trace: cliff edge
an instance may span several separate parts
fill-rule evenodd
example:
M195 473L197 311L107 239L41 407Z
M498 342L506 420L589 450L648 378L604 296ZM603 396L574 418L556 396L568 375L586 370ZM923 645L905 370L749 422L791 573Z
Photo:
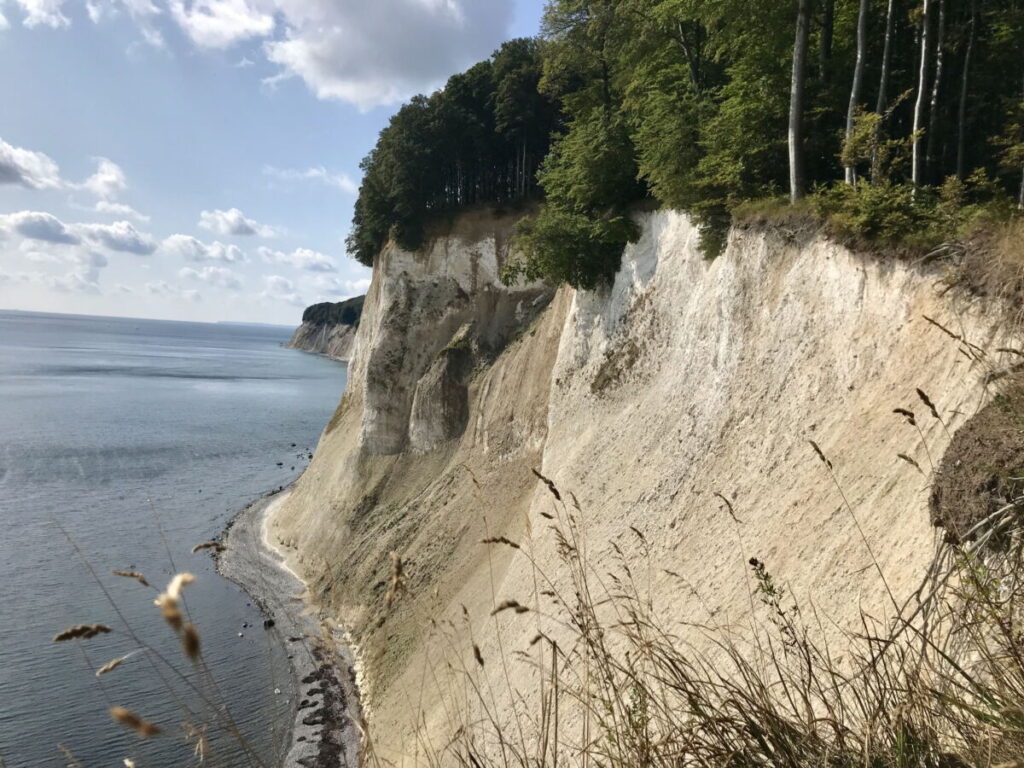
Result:
M860 607L885 613L886 594L865 540L895 594L905 596L920 583L936 535L929 521L926 472L942 455L950 434L986 402L985 369L963 344L1002 352L999 321L937 290L938 268L858 255L818 234L787 234L763 228L733 229L723 256L708 262L698 251L698 231L682 213L658 212L640 216L641 239L627 248L612 288L593 292L500 284L512 220L477 213L461 217L416 254L388 245L379 256L354 343L347 391L321 439L313 461L269 527L318 602L348 628L361 655L362 693L376 753L396 761L429 743L442 750L462 723L484 716L521 730L538 702L539 632L557 640L562 630L545 612L494 611L503 599L538 605L546 592L537 575L559 584L559 542L549 529L553 498L531 469L551 478L571 505L591 565L624 561L640 571L651 603L668 628L695 649L712 646L707 628L744 625L755 609L746 561L757 556L797 598L813 603L824 631L838 638L858 620ZM946 420L907 426L892 409L920 407L917 388L925 390ZM485 711L463 694L469 684L484 692ZM401 557L401 588L396 595L392 551ZM808 444L812 439L832 463L828 472ZM481 544L504 536L510 547Z
M362 313L365 296L360 296L340 302L329 302L312 305L304 311L301 323L285 346L291 348L321 354L342 361L349 360Z

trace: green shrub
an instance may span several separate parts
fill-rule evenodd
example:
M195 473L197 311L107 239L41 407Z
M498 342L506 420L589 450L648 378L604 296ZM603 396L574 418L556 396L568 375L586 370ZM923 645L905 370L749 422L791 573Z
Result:
M876 185L839 185L816 191L811 200L814 212L827 221L830 230L842 237L859 239L890 244L899 244L911 236L931 233L937 222L934 193L929 190L916 189L909 185L884 183Z
M520 221L514 241L516 257L506 264L502 273L502 281L509 285L521 279L528 281L543 279L556 284L565 282L576 288L591 289L610 283L619 267L622 252L626 244L637 240L639 231L635 223L626 216L613 216L606 218L591 218L582 214L569 213L548 204L535 218L525 218Z

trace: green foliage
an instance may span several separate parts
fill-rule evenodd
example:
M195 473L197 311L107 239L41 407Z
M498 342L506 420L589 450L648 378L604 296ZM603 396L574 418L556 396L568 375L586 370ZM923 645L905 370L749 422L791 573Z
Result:
M536 217L524 219L520 222L515 240L517 257L507 262L501 279L508 284L523 279L530 281L544 279L557 284L563 282L577 288L591 289L610 282L618 269L623 249L628 242L635 242L639 234L635 223L625 215L594 219L583 214L567 212L555 206L549 205L544 207Z
M425 223L439 214L472 205L509 202L536 194L534 173L547 152L550 135L558 123L558 106L538 89L542 68L539 42L523 39L506 42L491 58L451 77L442 91L414 97L394 115L361 165L363 176L347 246L354 258L369 266L389 238L404 249L415 250L422 246Z
M940 188L914 189L910 184L840 185L819 189L810 199L814 212L825 221L833 233L843 238L864 242L908 246L915 249L928 249L968 234L986 219L1002 221L1010 217L1010 203L1004 191L980 169L964 181L950 175Z
M827 220L835 232L843 236L891 244L901 242L909 232L927 231L933 223L933 206L925 202L923 193L916 195L913 187L906 184L887 184L853 186L841 185L819 190L810 200L817 214Z
M796 4L791 0L547 0L540 40L511 40L489 59L450 79L443 91L416 98L399 110L363 164L364 176L348 246L367 265L390 237L403 248L419 248L427 220L474 204L503 204L527 197L542 198L542 219L523 226L519 241L525 249L506 274L597 286L615 272L614 247L630 240L623 223L640 204L656 203L688 212L700 228L702 250L710 257L722 251L733 213L747 201L773 198L789 188L788 131ZM1018 43L1024 34L1024 7L1014 0L945 0L941 47L937 18L932 19L928 91L918 100L921 6L896 3L887 58L883 54L889 2L869 2L863 82L849 138L846 125L857 47L858 0L816 0L812 17L803 116L803 152L807 185L819 189L813 206L837 234L860 241L925 247L965 231L983 203L991 211L997 197L1024 195L1024 96ZM944 180L969 168L981 169L998 189L981 190L976 180L961 179L963 190ZM910 156L914 138L921 152L920 178L912 178ZM924 108L918 134L914 134L916 102ZM851 168L856 187L843 184L843 167ZM944 61L937 89L935 83L939 50Z
M579 213L619 210L642 195L642 188L636 180L637 170L633 161L634 151L627 130L620 120L598 113L589 119L577 119L570 126L568 132L554 141L550 152L539 173L539 180L546 193L548 204L565 211Z
M314 325L341 325L358 326L364 304L365 296L359 296L340 302L328 302L315 304L307 307L302 316L302 322Z

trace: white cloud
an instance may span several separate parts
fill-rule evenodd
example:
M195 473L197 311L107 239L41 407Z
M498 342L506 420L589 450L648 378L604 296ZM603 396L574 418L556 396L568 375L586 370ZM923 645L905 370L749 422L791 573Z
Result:
M34 189L59 188L63 183L60 176L58 165L49 157L43 153L15 147L0 139L0 184L14 184Z
M346 173L331 173L322 166L308 168L304 170L294 169L282 169L268 165L263 168L264 175L284 181L314 181L333 187L353 195L358 192L358 185Z
M204 282L214 286L230 290L239 290L242 286L241 281L233 271L227 268L214 266L205 266L198 269L188 267L182 268L179 272L179 276L184 279Z
M16 4L20 6L25 14L24 23L26 27L47 26L53 28L67 27L71 22L63 13L64 0L16 0Z
M97 279L91 279L89 272L77 271L72 271L62 276L47 276L42 280L50 289L62 292L100 294L101 290Z
M101 213L119 217L128 217L133 218L142 223L148 223L152 217L143 214L126 204L110 202L105 200L99 200L95 206L95 211Z
M516 0L239 0L88 0L90 17L97 22L123 8L135 20L150 45L164 45L151 20L165 11L197 48L222 49L244 41L262 40L265 59L281 68L278 74L268 79L274 83L292 77L300 78L318 98L344 100L364 109L394 103L442 82L447 76L488 55L507 35ZM25 25L67 26L69 19L62 13L66 0L14 0L25 11Z
M242 263L247 261L244 252L235 245L226 245L218 241L208 244L201 241L194 237L181 234L175 234L165 239L159 247L162 252L193 262L218 261L233 263Z
M127 205L111 202L128 187L126 176L120 166L107 158L102 157L96 158L97 170L81 183L70 182L62 178L57 163L44 153L13 146L0 138L0 185L9 184L34 189L68 189L88 192L100 200L95 207L96 212L131 216L141 221L148 221L148 217L142 215Z
M128 221L118 221L111 224L79 223L67 224L48 212L36 211L23 211L0 216L0 232L19 235L27 241L36 241L49 244L74 246L87 242L105 247L110 250L131 253L138 255L150 255L156 250L157 244L149 234L140 232Z
M289 253L274 250L261 246L258 251L264 261L268 263L284 264L310 272L333 272L337 269L334 261L327 255L305 248L298 248Z
M169 0L169 8L173 18L196 45L203 48L226 48L239 41L269 35L274 30L274 18L272 13L266 13L247 0Z
M156 296L180 299L194 303L202 300L201 294L197 290L191 289L183 289L169 284L165 281L160 280L146 283L144 287L147 293Z
M87 0L86 9L90 19L94 23L99 23L109 17L113 18L119 15L122 10L127 12L134 19L144 21L161 13L160 9L150 0Z
M68 245L78 245L81 241L80 237L59 219L50 213L37 211L23 211L0 216L0 228L16 233L27 239L40 241L48 243Z
M505 38L515 0L377 0L373 3L343 2L336 0L275 0L286 22L284 37L265 43L266 58L282 67L282 72L300 77L319 98L345 100L363 109L400 100L441 81L451 73L489 54Z
M63 259L58 259L54 261L70 263L74 266L70 271L58 275L40 272L22 272L14 273L9 276L18 282L41 285L55 291L66 293L77 293L98 294L102 292L99 284L100 272L108 263L106 257L99 253L87 251L79 251ZM32 258L32 256L44 257L48 254L28 254L31 261L53 261L51 258Z
M226 211L217 209L210 211L205 210L201 212L198 226L222 235L247 236L257 235L266 238L273 237L277 231L272 227L260 224L254 220L246 217L238 208L232 208Z
M259 295L261 298L284 302L299 307L304 307L305 303L295 290L295 286L291 281L284 277L279 275L271 275L263 277L264 285L264 289Z
M311 283L321 294L320 300L339 300L367 293L370 283L370 279L348 280L328 275L317 275Z
M19 235L27 241L35 241L55 245L75 246L87 242L105 247L110 250L131 253L138 255L150 255L156 250L157 244L149 234L140 232L128 221L118 221L108 225L91 223L67 224L48 212L36 211L23 211L0 216L0 233Z
M114 162L106 158L96 158L97 166L96 172L76 187L87 191L104 200L110 200L116 197L127 188L127 179L122 169Z
M0 13L0 32L9 28L9 23L1 10Z
M85 238L105 246L111 250L132 253L138 255L151 255L157 250L157 242L148 234L139 232L129 221L117 221L110 225L92 224L77 225L77 228Z

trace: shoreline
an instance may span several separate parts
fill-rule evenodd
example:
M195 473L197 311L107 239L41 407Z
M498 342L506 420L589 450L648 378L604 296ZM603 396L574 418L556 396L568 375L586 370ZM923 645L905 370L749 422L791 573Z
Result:
M305 600L306 585L288 566L279 551L266 538L266 521L280 503L289 496L290 487L264 495L248 505L227 524L223 539L226 549L217 559L217 572L243 589L264 614L264 630L273 633L288 657L290 672L290 697L293 720L280 765L284 768L334 768L339 765L355 768L360 764L360 712L353 653L344 645L342 632L320 617Z
M348 365L350 362L351 357L338 357L325 352L320 352L313 349L308 349L297 346L292 346L290 342L285 342L280 345L284 348L302 352L308 354L319 356L330 360Z

